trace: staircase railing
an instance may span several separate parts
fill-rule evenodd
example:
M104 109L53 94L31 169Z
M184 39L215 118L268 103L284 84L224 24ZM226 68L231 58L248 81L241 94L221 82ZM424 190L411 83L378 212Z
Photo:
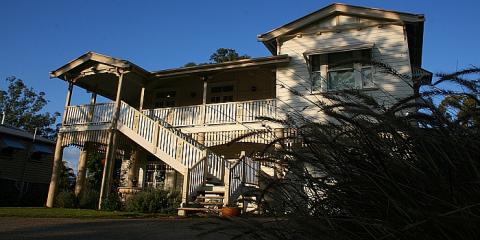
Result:
M205 172L207 171L207 166L206 166L208 161L204 158L192 166L188 171L188 176L184 176L188 178L188 189L187 200L192 200L191 197L195 196L195 194L200 187L202 187L206 180L206 176Z
M123 102L122 101L120 112L119 122L132 130L141 137L154 146L154 151L159 150L171 157L181 162L188 170L184 178L188 178L188 194L187 198L195 194L196 189L198 189L200 182L203 184L208 174L221 180L223 179L226 159L210 151L204 146L189 136L180 131L161 119L155 121L134 108Z
M260 162L252 159L251 157L243 156L234 164L228 169L229 173L228 175L229 179L226 190L226 194L228 194L226 203L231 204L241 195L244 188L247 184L254 185L259 185Z

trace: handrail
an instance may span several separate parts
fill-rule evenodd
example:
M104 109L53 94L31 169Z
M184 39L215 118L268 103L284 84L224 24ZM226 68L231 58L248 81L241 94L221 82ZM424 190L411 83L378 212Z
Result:
M229 176L229 183L227 191L228 197L228 204L230 204L236 200L238 196L242 194L243 188L248 184L258 185L259 183L260 162L256 161L249 157L243 156L234 164L229 168L230 173Z

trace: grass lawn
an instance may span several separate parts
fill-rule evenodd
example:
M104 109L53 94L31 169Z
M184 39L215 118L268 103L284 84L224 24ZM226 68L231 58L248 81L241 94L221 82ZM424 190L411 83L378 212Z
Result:
M153 214L147 214L127 212L118 212L102 211L86 209L78 209L56 208L44 208L40 207L36 208L18 207L0 207L0 217L15 217L38 218L137 218L158 217L162 216L164 217L169 215Z

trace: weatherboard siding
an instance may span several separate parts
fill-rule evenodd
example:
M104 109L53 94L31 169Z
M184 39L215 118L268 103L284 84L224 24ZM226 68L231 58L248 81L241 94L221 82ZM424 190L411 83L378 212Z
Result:
M305 34L300 36L296 36L282 42L279 48L279 54L288 54L291 58L291 62L286 66L277 68L277 87L276 91L278 101L277 106L287 113L302 113L302 115L314 118L323 118L318 108L314 107L312 103L323 100L319 94L311 94L310 77L306 62L303 53L309 50L332 47L345 46L366 43L374 43L374 47L372 53L373 60L387 64L402 74L411 75L411 71L407 40L403 26L398 25L388 24L381 27L377 26L373 26L360 29L343 30L340 32L330 32L319 34ZM397 77L381 72L378 68L374 70L374 80L375 88L365 92L375 97L379 102L387 105L396 99L402 98L412 94L413 91L409 84L410 80L405 81ZM305 29L300 32L314 32L316 25L310 28ZM295 94L291 91L298 92Z

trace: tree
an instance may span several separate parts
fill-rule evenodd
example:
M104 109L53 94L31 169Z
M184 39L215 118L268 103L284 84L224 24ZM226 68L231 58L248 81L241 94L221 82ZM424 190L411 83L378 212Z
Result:
M243 59L248 59L251 57L247 55L241 55L241 56L237 53L235 49L223 48L218 48L215 53L213 53L210 57L210 61L212 61L214 63L220 63L238 60Z
M198 65L194 62L190 62L186 63L183 67L191 67L196 66Z
M13 76L6 78L8 85L7 90L0 90L0 110L5 113L5 123L12 126L25 130L29 132L34 132L37 128L37 134L53 139L56 132L54 125L56 121L56 118L60 116L60 113L56 112L52 113L42 111L48 102L45 98L45 92L36 92L31 88L27 87L22 80Z
M72 192L74 188L75 184L74 185L75 174L73 169L69 167L66 161L62 161L62 164L60 170L59 176L58 189L61 191L68 192Z
M458 121L462 126L480 125L480 106L478 103L480 100L476 99L475 96L468 94L463 94L461 95L450 95L445 97L439 105L439 109L444 112L452 120Z

